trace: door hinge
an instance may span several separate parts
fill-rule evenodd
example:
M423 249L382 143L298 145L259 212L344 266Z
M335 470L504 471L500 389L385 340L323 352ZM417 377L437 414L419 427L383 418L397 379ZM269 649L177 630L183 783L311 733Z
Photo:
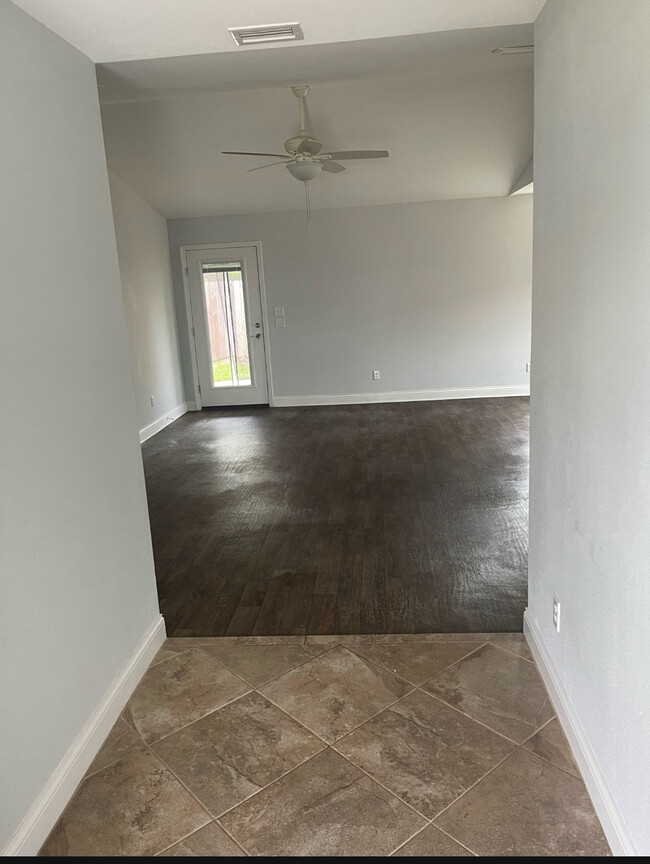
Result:
M200 383L198 384L197 385L197 389L200 394L201 391L201 387Z
M185 274L189 279L189 268L187 267L185 267Z
M193 325L191 328L192 337L193 336L195 336L195 329Z

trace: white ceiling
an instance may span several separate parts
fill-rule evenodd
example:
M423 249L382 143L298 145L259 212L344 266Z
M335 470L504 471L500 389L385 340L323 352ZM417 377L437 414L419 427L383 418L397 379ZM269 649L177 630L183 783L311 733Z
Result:
M315 45L278 46L273 50L237 53L228 52L102 64L96 67L102 103L161 98L189 93L227 91L273 87L285 87L304 82L314 83L341 80L405 77L450 77L491 74L497 71L512 71L533 66L530 55L499 56L491 54L492 49L500 46L532 43L533 25L495 27Z
M107 62L222 52L253 52L273 50L267 46L237 47L227 31L228 27L299 21L303 26L306 44L311 45L460 29L532 23L546 0L384 0L308 2L304 0L13 0L16 4L85 53L96 62Z
M313 132L331 149L389 149L391 159L347 163L346 174L318 176L311 184L312 206L317 208L507 195L532 154L533 106L532 55L500 57L489 52L499 45L531 42L532 26L521 27L474 30L297 49L277 49L238 68L215 57L114 64L99 73L107 85L102 113L109 166L167 218L293 210L304 207L303 187L280 165L263 172L245 173L248 169L272 160L220 155L221 150L256 150L282 153L283 141L297 131L297 103L290 91L275 84L311 83L309 105ZM214 92L219 85L228 87L227 92Z

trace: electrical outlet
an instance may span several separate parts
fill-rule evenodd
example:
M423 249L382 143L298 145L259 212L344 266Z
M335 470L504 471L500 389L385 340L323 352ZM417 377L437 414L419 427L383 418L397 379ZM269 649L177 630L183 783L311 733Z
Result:
M560 632L560 616L561 606L559 598L554 593L553 598L553 623L555 628L558 633Z
M379 370L375 370L374 372L373 370L373 380L380 380L380 372Z
M150 401L151 407L154 407L155 400L153 395L150 396Z
M276 317L275 320L275 327L278 328L285 328L286 326L286 319L283 317Z
M530 373L530 362L527 362L525 365L525 369L527 373Z

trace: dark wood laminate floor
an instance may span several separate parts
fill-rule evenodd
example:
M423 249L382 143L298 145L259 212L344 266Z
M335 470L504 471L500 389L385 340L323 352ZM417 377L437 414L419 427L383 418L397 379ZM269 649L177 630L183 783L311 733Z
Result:
M527 594L528 398L491 399L278 409L228 409L187 414L142 446L160 601L169 636L520 631Z

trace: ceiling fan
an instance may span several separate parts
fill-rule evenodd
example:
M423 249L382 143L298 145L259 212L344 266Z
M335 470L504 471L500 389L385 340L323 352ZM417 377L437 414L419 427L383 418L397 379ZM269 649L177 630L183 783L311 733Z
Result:
M299 101L300 128L298 134L287 139L284 143L286 154L239 151L221 151L226 155L237 155L277 157L280 161L275 162L253 168L247 171L256 171L283 164L292 176L304 183L307 212L307 224L310 225L310 196L308 184L322 171L329 173L340 173L346 170L340 160L387 158L390 154L385 150L357 150L322 153L323 143L306 132L306 98L309 92L309 85L291 87L292 91Z

